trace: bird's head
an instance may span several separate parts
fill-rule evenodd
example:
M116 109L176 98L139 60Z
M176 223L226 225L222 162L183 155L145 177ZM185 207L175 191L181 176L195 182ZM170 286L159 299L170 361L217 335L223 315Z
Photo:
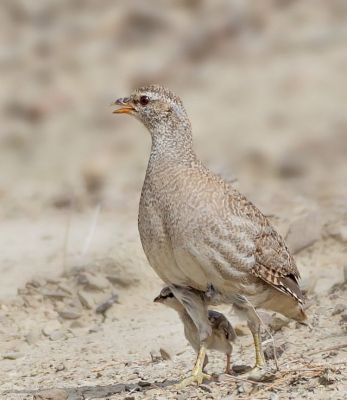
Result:
M176 310L180 310L182 307L181 303L180 303L174 295L170 287L167 286L162 289L160 293L153 301L157 303L161 303L167 306Z
M151 133L158 131L163 131L167 126L171 126L174 124L190 124L185 110L181 100L173 93L169 90L159 85L150 85L152 86L143 87L136 89L130 96L118 99L111 105L116 105L117 109L112 112L116 114L128 114L134 116L139 120L149 129Z

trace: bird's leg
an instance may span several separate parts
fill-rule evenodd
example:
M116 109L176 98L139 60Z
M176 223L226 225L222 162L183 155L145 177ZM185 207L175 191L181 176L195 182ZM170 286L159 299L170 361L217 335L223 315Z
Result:
M262 348L262 344L261 340L260 333L259 331L253 332L255 331L251 330L254 342L255 352L255 367L260 367L260 368L266 365L266 363L263 352Z
M255 361L255 366L245 375L250 379L256 381L263 381L270 380L274 377L273 373L266 363L262 348L262 344L260 335L260 331L261 321L255 309L251 303L244 296L239 296L234 304L235 311L236 310L247 316L248 326L252 334L254 343L256 360Z
M202 343L194 366L192 372L191 376L188 377L182 380L177 386L178 389L181 389L187 386L195 383L198 385L202 384L204 380L208 380L212 378L207 374L203 372L203 369L206 352L206 344Z
M225 373L231 375L233 374L231 367L231 356L230 354L226 354L226 364Z

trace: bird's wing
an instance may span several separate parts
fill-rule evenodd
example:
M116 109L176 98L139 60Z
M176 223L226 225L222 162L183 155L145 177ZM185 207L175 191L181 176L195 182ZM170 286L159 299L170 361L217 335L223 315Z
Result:
M214 310L209 310L208 313L208 317L210 321L213 328L223 332L223 333L227 340L232 341L236 340L236 334L232 326L224 314L221 313Z
M251 273L269 284L278 290L295 298L300 302L303 302L303 296L300 290L298 283L300 275L295 262L288 249L282 237L276 232L267 219L254 204L234 189L230 197L230 210L241 217L246 218L254 224L255 240L254 239L255 249L255 264L252 266Z

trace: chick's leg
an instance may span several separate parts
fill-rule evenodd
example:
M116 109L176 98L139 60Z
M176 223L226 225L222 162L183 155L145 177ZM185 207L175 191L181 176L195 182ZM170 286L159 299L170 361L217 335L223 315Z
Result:
M196 362L193 368L191 376L188 377L184 379L177 385L178 389L181 389L187 386L195 383L198 385L202 384L204 380L208 380L212 378L207 374L203 372L204 363L206 354L206 344L202 343L198 354Z
M231 356L230 354L226 354L226 365L225 372L226 374L230 374L230 375L232 374L231 363Z

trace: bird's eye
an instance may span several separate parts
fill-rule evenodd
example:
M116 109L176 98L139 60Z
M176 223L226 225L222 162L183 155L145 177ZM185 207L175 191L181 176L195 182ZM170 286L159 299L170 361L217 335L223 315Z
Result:
M141 105L144 106L146 106L149 102L149 97L145 95L144 95L142 96L141 96L139 100Z
M174 297L173 293L171 291L167 296L167 297L172 298Z

